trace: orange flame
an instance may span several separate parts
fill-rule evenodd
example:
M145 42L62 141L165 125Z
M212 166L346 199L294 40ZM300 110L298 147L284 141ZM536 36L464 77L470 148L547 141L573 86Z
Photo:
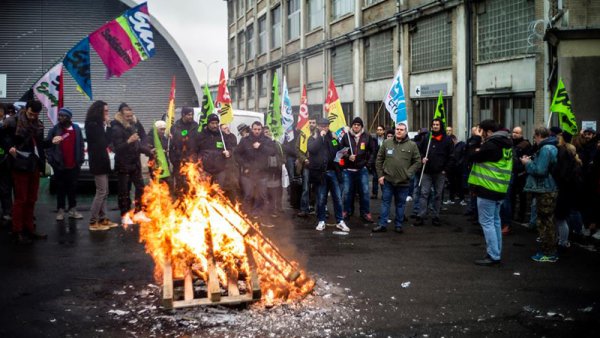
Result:
M214 256L218 277L221 284L226 286L228 276L250 276L250 263L247 248L251 251L258 273L262 295L269 295L271 304L274 298L281 300L294 300L302 297L312 290L314 283L298 266L296 262L287 261L278 250L260 231L257 225L248 221L246 216L241 213L238 205L233 205L225 198L217 185L211 185L210 180L201 169L193 164L186 164L181 171L190 183L188 191L177 199L173 201L168 185L155 180L145 187L142 203L146 214L151 221L140 224L140 241L145 243L146 252L151 255L155 263L154 276L157 282L161 283L164 263L170 261L172 266L174 278L182 278L189 267L198 276L207 282L209 261Z

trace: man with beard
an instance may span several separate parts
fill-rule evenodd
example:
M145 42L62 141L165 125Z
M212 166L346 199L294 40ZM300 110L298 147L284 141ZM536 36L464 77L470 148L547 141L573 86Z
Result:
M532 144L526 139L523 136L522 128L519 126L515 126L512 131L513 149L513 180L510 193L510 202L512 207L513 213L516 208L517 197L519 201L519 208L517 221L522 223L525 222L525 216L527 200L526 194L523 190L525 185L527 174L524 166L519 159L524 156L528 156L532 154ZM508 229L503 229L504 233L508 232Z
M66 108L61 108L58 113L58 122L48 133L46 140L47 143L53 143L53 146L47 150L47 158L48 162L53 168L57 186L57 206L58 212L56 218L57 221L63 221L65 216L65 199L68 198L68 218L81 219L84 217L76 210L76 194L77 182L81 166L84 161L84 144L82 132L78 124L73 124L71 120L73 115L70 109Z
M241 183L244 196L243 201L243 206L246 212L254 218L264 215L267 198L267 185L269 157L275 156L276 150L274 142L264 135L261 121L252 123L251 134L241 139L240 143L236 149L235 157L236 155L241 165Z
M297 155L296 166L298 173L302 175L302 192L300 206L300 212L298 213L298 217L305 217L310 213L311 209L314 211L314 202L316 193L314 188L314 184L309 183L309 165L308 150L303 152L300 148L301 137L297 137ZM316 127L316 118L313 116L308 119L310 134L305 136L309 138L315 133Z
M211 175L212 181L216 183L223 189L226 184L227 173L226 169L228 165L233 163L232 153L235 145L235 137L231 138L222 136L219 130L219 117L215 114L210 114L207 118L207 125L198 136L196 142L196 148L197 156L200 161L205 172Z
M187 185L184 177L181 175L180 170L181 166L187 162L196 162L196 149L194 143L197 137L198 124L193 119L193 109L189 107L183 107L181 110L181 118L175 122L170 131L171 141L169 151L169 158L173 166L173 182L176 193L179 193L186 189Z
M145 141L146 134L143 127L134 114L133 110L125 103L121 103L113 121L111 126L115 157L115 169L118 179L118 203L121 215L123 225L131 225L135 221L145 221L148 219L143 212L141 208L141 197L143 193L143 182L141 170L141 164L140 155L144 152L149 158L152 154ZM133 220L129 216L128 212L131 208L130 187L131 183L135 188L135 209L136 213Z
M373 156L376 156L382 144L385 139L385 127L381 124L377 126L375 135L372 135L371 140L372 140ZM369 169L372 175L372 192L371 199L377 199L378 195L379 187L379 178L376 170L374 160L372 165Z

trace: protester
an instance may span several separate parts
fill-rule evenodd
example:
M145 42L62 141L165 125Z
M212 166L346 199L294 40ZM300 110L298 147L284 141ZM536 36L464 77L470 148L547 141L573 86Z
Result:
M540 251L531 257L534 261L541 262L549 262L553 263L558 260L557 253L557 248L556 231L553 214L556 206L557 188L556 183L551 174L551 167L557 163L557 142L555 137L549 135L549 130L544 127L537 127L534 133L534 139L538 147L535 157L525 156L521 157L521 162L525 166L528 176L524 190L533 194L536 200L537 228L539 233L540 243Z
M448 180L449 194L448 200L443 202L444 205L453 205L455 204L454 200L457 199L461 205L466 205L464 198L464 192L463 179L465 168L466 146L465 142L461 141L454 135L449 135L454 145L454 160L453 164L449 169L447 176Z
M424 220L428 211L429 198L432 187L435 193L432 207L432 225L437 226L441 225L439 215L441 204L441 197L448 170L453 166L454 158L453 154L454 148L451 140L442 130L442 123L440 119L433 119L431 134L428 140L423 140L419 147L422 158L424 169L422 174L420 190L420 210L414 225L419 226L424 224Z
M381 124L377 126L376 133L371 136L372 144L371 146L373 150L373 156L377 156L379 150L383 142L386 138L385 131L385 127ZM379 183L379 178L375 166L375 161L371 161L373 162L369 169L372 176L372 180L371 199L378 199Z
M597 158L600 152L598 149L598 137L594 128L586 128L581 133L574 141L574 145L576 145L578 155L582 162L582 169L584 184L584 189L583 193L586 197L582 210L583 221L587 227L583 232L584 235L590 236L597 232L597 225L600 220L598 215L600 215L597 209L600 204L600 191L598 186L600 183L600 172L599 174L600 163ZM600 240L600 234L596 235Z
M521 223L525 223L525 215L527 208L527 202L526 193L523 191L527 177L525 168L519 159L524 156L530 156L532 153L532 147L530 142L526 139L523 136L522 128L519 126L515 126L512 131L513 149L513 179L511 187L510 201L514 215L517 205L517 198L518 200L518 211L516 220ZM506 231L503 227L503 232L508 232Z
M308 150L304 151L300 148L301 137L297 138L297 159L296 163L297 173L302 176L302 192L300 206L300 211L297 215L300 217L306 217L309 213L314 212L314 208L316 197L316 192L315 185L310 182L310 175L309 166L310 162ZM311 116L308 120L309 128L309 135L305 136L309 138L313 136L317 129L315 116Z
M145 140L146 134L141 124L137 119L133 111L126 103L122 103L119 107L111 126L111 132L115 155L115 168L118 178L118 203L121 215L121 223L124 225L131 225L135 221L144 221L148 220L141 208L141 198L143 191L143 181L142 177L140 156L142 153L150 157L152 154L146 142L142 138L142 134ZM130 181L135 189L135 213L133 221L127 212L131 209L130 186Z
M477 205L479 213L479 222L482 228L486 243L486 257L475 261L475 265L490 266L501 263L502 241L500 210L502 202L506 196L510 182L513 162L512 153L512 144L507 131L499 130L498 124L493 120L484 120L479 125L483 141L478 150L470 153L470 160L473 164L468 181L477 197Z
M343 179L343 192L344 206L343 215L346 220L352 215L354 208L354 198L356 194L355 188L358 187L360 214L362 220L369 223L373 222L370 210L369 187L369 174L368 167L372 166L375 156L370 135L364 131L364 123L360 117L357 117L352 120L351 128L348 133L341 139L341 147L350 149L344 154Z
M274 140L269 127L264 125L263 132L266 137L274 141L275 153L268 158L267 181L267 197L269 206L269 210L273 218L277 218L282 210L282 199L283 195L282 182L282 166L284 163L284 156L285 156L282 145L276 140Z
M468 154L475 152L481 146L482 134L481 130L479 129L479 125L471 127L471 136L467 139L465 153ZM467 205L467 209L463 215L472 216L471 221L479 223L478 222L477 200L471 189L469 192L470 197L469 202ZM467 156L466 167L466 172L470 173L473 163L469 160L469 156Z
M376 169L378 178L378 184L382 184L382 201L380 218L377 226L372 229L373 232L386 232L392 197L394 198L395 206L395 230L398 234L403 232L404 208L409 189L410 181L420 166L420 157L419 150L416 144L408 138L407 127L405 124L398 124L395 130L396 134L394 139L384 141L381 146L377 154Z
M171 137L169 151L169 158L173 168L173 183L176 193L178 194L186 190L187 185L185 176L181 174L180 170L183 165L188 162L196 163L196 147L194 143L197 138L198 124L193 119L193 109L189 107L183 107L181 110L181 118L175 122L170 131Z
M329 191L333 199L334 215L337 223L336 227L341 230L346 232L350 231L343 219L343 210L341 192L337 174L339 167L335 161L336 153L340 150L340 146L338 142L333 136L329 129L329 120L326 118L322 118L317 121L318 132L316 132L309 138L308 142L310 181L317 186L317 217L318 223L315 229L322 232L325 228L327 197Z
M168 137L166 131L166 122L162 120L157 120L154 124L153 128L147 133L148 145L151 151L151 155L148 162L148 167L150 178L154 180L156 171L160 171L160 176L166 176L163 178L158 179L170 185L170 176L171 174L169 169L166 151L168 148ZM166 163L164 163L162 167L159 160L160 152L164 153ZM168 171L163 173L163 170Z
M87 143L88 160L90 173L94 175L95 187L95 195L90 209L89 230L94 231L108 230L109 228L118 226L118 224L109 220L106 205L109 192L109 175L111 172L111 166L108 148L110 144L111 134L109 111L107 103L99 100L94 102L88 109L85 121L85 128Z
M241 200L239 179L239 168L235 160L234 156L238 143L236 136L231 132L228 124L221 124L220 126L225 143L229 146L228 150L232 155L230 160L226 161L225 172L225 182L221 188L226 196L232 201Z
M235 154L241 166L241 183L244 196L242 205L248 215L254 218L266 215L267 193L267 185L269 162L269 157L275 155L276 151L274 142L263 134L263 127L261 122L256 121L252 125L251 134L241 140L237 148Z
M249 135L251 131L250 127L244 123L242 123L237 126L238 133L241 139Z
M207 118L207 125L197 137L195 142L197 157L201 164L204 171L211 175L211 181L218 184L220 187L224 187L227 182L227 173L226 168L228 163L233 161L233 149L236 145L235 141L228 137L225 141L219 129L219 117L215 114L210 114Z
M45 143L43 136L44 130L43 122L38 118L42 108L40 101L28 101L24 110L17 115L15 121L15 133L9 144L9 153L12 157L12 174L15 195L12 213L12 231L18 244L30 244L32 239L46 239L47 235L36 231L34 224L34 211L38 196L40 173L44 170L46 160L44 148L51 145Z
M456 136L453 133L453 127L451 126L447 126L446 129L446 135L450 137L452 136Z
M8 155L10 139L10 135L14 134L11 130L6 122L8 118L8 112L7 105L0 103L0 204L2 208L2 212L1 216L3 221L8 221L12 220L11 214L12 212L12 181L10 163Z
M65 199L68 198L68 217L75 219L82 219L83 215L76 210L76 195L77 183L81 166L85 160L84 153L84 144L83 135L79 125L72 123L72 113L70 109L66 108L61 108L58 113L58 122L54 127L49 130L46 140L47 143L53 143L53 146L47 150L47 160L53 169L57 187L57 212L56 221L63 221L65 216Z

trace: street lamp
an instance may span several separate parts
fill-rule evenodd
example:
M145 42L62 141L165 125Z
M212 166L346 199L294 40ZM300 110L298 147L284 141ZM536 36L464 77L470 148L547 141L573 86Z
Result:
M218 63L218 60L216 60L207 64L208 63L203 62L202 60L198 60L198 64L199 63L205 66L206 70L206 84L208 87L209 74L210 66L214 64Z

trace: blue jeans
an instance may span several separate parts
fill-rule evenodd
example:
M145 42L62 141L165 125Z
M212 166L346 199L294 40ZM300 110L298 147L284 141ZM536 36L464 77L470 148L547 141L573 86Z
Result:
M323 182L318 185L317 192L318 190L317 199L317 215L318 221L326 221L326 214L325 209L327 202L327 194L330 190L332 197L333 201L334 213L336 220L338 223L343 220L342 207L341 191L336 172L332 170L328 170L324 175Z
M434 219L439 218L439 214L441 207L441 202L443 189L445 181L445 175L440 173L434 174L430 174L424 173L421 182L420 203L420 209L418 215L419 217L423 218L427 215L428 207L432 209L432 216ZM430 199L433 187L433 200Z
M531 211L529 223L530 228L537 228L537 205L535 197L532 198L531 207Z
M500 216L500 209L503 201L496 201L477 197L477 204L479 215L479 222L482 227L487 247L487 253L491 259L497 260L501 260L502 238Z
M387 227L387 221L389 218L392 196L394 198L396 210L395 211L395 228L402 228L402 223L404 219L404 211L406 202L406 198L408 194L409 188L408 186L395 186L385 180L382 190L382 199L381 212L379 221L379 225L383 227Z
M373 169L372 180L372 195L377 196L378 194L379 186L377 174L375 170L376 169Z
M365 167L357 171L343 170L343 171L344 211L348 214L353 208L356 182L357 184L358 182L360 202L360 215L363 216L370 213L369 181L369 174L367 168Z

